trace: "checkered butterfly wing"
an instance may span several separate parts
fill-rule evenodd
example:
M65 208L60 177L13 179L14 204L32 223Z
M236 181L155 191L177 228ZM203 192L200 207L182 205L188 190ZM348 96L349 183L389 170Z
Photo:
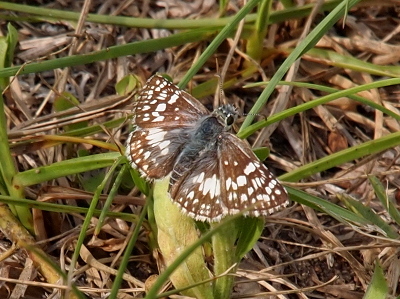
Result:
M189 133L195 126L199 118L209 114L208 110L196 99L161 76L154 74L146 83L139 95L137 100L134 104L133 115L133 130L128 137L127 144L126 154L133 168L137 168L146 179L159 179L165 177L172 171L173 165L178 154L190 137Z
M245 210L244 215L258 216L270 214L288 205L288 196L286 190L270 172L265 165L260 162L247 143L228 132L222 132L215 145L202 153L192 167L192 171L183 176L171 186L170 193L175 202L190 216L201 221L219 221L223 216L235 214Z

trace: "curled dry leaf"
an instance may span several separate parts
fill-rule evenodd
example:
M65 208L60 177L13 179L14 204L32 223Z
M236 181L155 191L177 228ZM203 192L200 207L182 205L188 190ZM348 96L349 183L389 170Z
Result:
M338 132L336 131L332 131L334 132L330 132L328 136L328 145L331 151L334 153L348 148L348 143L346 138Z

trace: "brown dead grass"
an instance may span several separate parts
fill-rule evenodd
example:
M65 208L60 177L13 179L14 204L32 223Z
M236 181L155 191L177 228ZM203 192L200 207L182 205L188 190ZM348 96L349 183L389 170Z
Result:
M370 281L375 261L379 257L394 295L399 295L397 284L399 276L400 262L397 245L377 238L376 234L366 234L304 206L294 205L269 223L255 248L244 260L237 274L239 283L235 286L234 298L259 295L268 298L268 292L291 290L293 294L283 298L362 298ZM114 84L130 72L144 80L156 72L165 72L178 81L207 45L199 43L155 53L122 58L67 69L20 76L13 80L6 98L10 141L14 143L28 136L60 133L66 123L85 120L99 124L122 115L129 115L130 107L125 98L115 96ZM273 132L266 127L252 143L258 146L271 146L270 168L276 173L286 172L340 150L400 129L398 123L353 101L343 98L330 105L321 106L281 122ZM20 21L17 25L20 41L15 61L16 65L39 59L86 53L136 39L156 38L165 34L165 30L149 30L85 23L80 28L66 22L29 24ZM361 6L350 11L344 29L340 23L318 43L318 47L331 49L339 53L347 53L380 65L397 65L400 59L399 6ZM313 182L313 186L298 186L313 194L336 202L335 194L346 190L385 217L385 212L376 202L375 195L364 174L387 172L379 178L388 181L390 195L399 187L398 170L398 148L365 161L355 161L324 173L315 175L302 183ZM92 298L100 298L111 286L119 256L131 231L130 223L110 218L97 238L87 240L81 254L77 284ZM10 240L2 236L0 240L0 250L3 257L9 251L9 256L1 261L0 278L0 298L26 298L58 298L57 290L64 287L47 284L35 269L23 250L12 249ZM262 89L242 90L243 84L260 81L261 76L271 77L286 54L285 48L297 44L307 20L289 20L281 24L271 26L265 44L274 49L274 56L267 55L260 63L264 72L236 85L226 92L228 100L247 112ZM68 264L83 216L45 212L34 210L37 242L63 267ZM128 1L122 5L117 1L92 1L89 11L94 13L165 18L194 18L215 15L217 8L213 1L196 1L190 5L183 1L157 6L154 2ZM160 260L148 245L149 228L144 228L134 251L121 292L121 298L143 297L145 287L157 273ZM344 89L376 80L372 75L332 67L305 54L294 77L298 80ZM14 148L18 169L24 170L65 160L76 155L77 150L101 151L97 147L90 145L57 145L46 148L47 144L38 142ZM75 178L61 178L45 185L31 187L25 192L29 198L73 205L86 205L92 194L81 191L81 183ZM362 95L399 113L399 87L392 87L364 92ZM52 106L55 97L65 90L72 92L81 103L81 107L68 115L54 112ZM143 200L137 193L127 196L121 193L113 207L114 211L127 211L138 214ZM289 107L308 101L323 94L303 88L295 88L285 99ZM94 136L99 140L124 143L128 131L125 125L106 133L100 132ZM193 84L211 79L218 71L213 58L194 79ZM43 6L78 11L82 11L82 2L66 1L49 1ZM233 78L244 62L242 53L237 50L225 78ZM221 65L231 44L226 42L214 56ZM268 116L275 101L271 100L262 113ZM210 106L212 99L204 99L203 103ZM243 44L239 41L238 50L243 50ZM0 21L1 28L5 28L5 21ZM230 9L233 13L236 9L233 4ZM335 178L339 181L326 181Z

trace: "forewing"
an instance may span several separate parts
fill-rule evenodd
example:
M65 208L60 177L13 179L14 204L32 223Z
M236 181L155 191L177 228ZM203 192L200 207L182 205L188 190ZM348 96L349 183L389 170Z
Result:
M189 132L197 123L200 118L209 113L205 107L193 97L170 82L161 76L155 75L148 80L138 96L137 100L134 104L133 115L133 130L127 139L126 154L130 162L132 167L138 169L145 178L150 179L157 179L165 177L172 169L174 163L177 156L189 138Z
M277 179L271 173L268 169L255 155L248 144L234 135L228 132L224 132L220 137L219 151L219 160L221 172L220 178L223 183L222 188L225 193L222 197L223 205L228 207L228 214L234 214L244 210L248 210L245 215L257 216L270 214L281 209L289 204L287 192Z
M134 115L133 124L141 128L153 128L162 127L166 130L173 128L192 126L198 121L200 117L204 116L209 114L208 110L196 99L185 91L181 90L175 85L159 75L153 75L146 83L139 95L137 100L134 105Z

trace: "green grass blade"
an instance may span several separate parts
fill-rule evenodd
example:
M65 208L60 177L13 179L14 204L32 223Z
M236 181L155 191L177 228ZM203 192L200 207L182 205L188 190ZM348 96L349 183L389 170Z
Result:
M21 188L45 182L50 180L69 175L76 174L96 169L107 167L113 164L115 160L121 157L120 153L114 152L101 154L71 159L54 163L53 164L32 169L16 174L14 177L13 183Z
M70 205L60 204L45 202L35 201L30 199L22 198L17 198L9 196L0 195L0 203L12 204L32 208L39 209L45 211L74 214L88 214L88 208L79 207ZM106 215L109 217L119 218L128 222L137 222L137 216L131 213L113 212L108 211ZM95 210L94 215L98 217L102 211L100 210Z
M356 200L345 194L339 194L338 197L341 201L345 202L346 206L353 211L358 214L365 219L371 222L375 227L377 231L390 238L395 239L399 238L399 236L389 224L387 223L369 207L365 206L360 202Z
M300 167L295 170L285 174L280 177L282 181L297 181L312 175L353 160L369 155L381 152L383 151L400 145L400 132L396 132L377 139L365 142L364 143L332 154Z
M377 261L375 265L374 273L371 281L363 298L364 299L383 299L390 298L389 295L389 291L387 282L384 275L383 270L379 262Z
M120 287L122 283L124 274L127 267L133 251L137 240L142 229L142 224L145 219L146 214L147 216L148 201L146 201L140 216L137 223L136 222L135 228L132 235L129 240L127 245L116 276L113 284L111 292L108 299L113 299L118 298L118 295L120 295Z
M188 71L182 79L178 85L180 88L184 88L192 77L195 75L206 62L214 53L222 42L235 30L241 20L246 17L246 16L257 4L260 0L251 0L245 4L235 16L230 23L227 24L221 31L212 41L206 49L200 56L196 62Z
M369 175L368 178L370 182L374 189L375 193L382 204L388 212L394 221L398 224L400 224L400 213L396 206L388 196L384 187L380 181L374 176Z
M336 52L324 49L312 49L307 52L307 55L313 56L319 60L322 60L329 65L362 73L365 73L373 75L388 77L400 77L400 66L379 65L360 60L354 57L350 56L343 55Z
M231 22L234 17L218 18L206 18L194 20L192 19L163 19L139 18L120 16L88 14L86 21L95 23L128 27L147 28L152 29L156 28L171 29L186 29L222 27ZM80 17L80 13L76 12L39 7L0 1L0 10L6 10L24 13L24 16L18 18L8 15L0 14L0 19L7 19L21 21L27 21L26 14L36 15L36 18L31 18L31 21L40 21L45 20L56 21L63 20L78 21ZM285 22L292 19L306 17L309 15L314 6L314 2L298 7L294 6L283 10L271 12L270 23ZM322 6L321 11L330 11L340 4L343 0L326 1ZM255 22L257 14L249 14L246 18L246 22L251 23Z
M94 212L99 200L99 198L107 183L113 175L115 170L120 163L118 162L121 158L115 161L110 169L107 173L103 181L97 188L90 203L90 205L85 218L74 249L74 252L71 259L67 282L69 286L73 284L73 277L77 263L79 257L81 252L81 248L86 238L89 227L91 223ZM68 295L65 296L68 298Z
M357 224L363 226L371 225L372 223L363 217L353 212L343 208L328 201L309 194L305 192L286 186L286 188L290 195L291 199L301 204L307 205L315 210L324 212L343 223Z
M264 90L255 104L250 111L243 124L239 132L239 133L250 125L254 119L255 116L265 105L278 83L283 77L292 64L305 53L312 48L325 33L332 28L333 25L345 14L347 5L346 2L342 2L335 7L330 14L313 29L310 33L295 49L282 64L271 79L270 83ZM361 0L350 0L348 5L351 7L358 3Z
M107 197L106 201L103 206L101 215L99 217L98 222L95 228L94 235L96 236L99 234L102 227L107 216L107 214L115 196L116 196L118 192L124 175L126 171L128 166L125 164L123 164L121 169L120 169ZM116 169L116 168L119 164L119 162L117 161L109 171L110 172Z
M50 60L32 63L22 66L18 66L0 69L0 77L6 77L13 76L18 73L21 74L36 73L54 69L88 64L93 62L106 60L134 54L154 52L160 50L171 47L182 45L189 43L208 39L215 33L209 30L199 29L189 31L175 34L168 37L143 41L134 42L123 45L112 46L102 50L82 55L74 55Z
M382 106L376 104L372 104L371 101L366 101L359 97L353 94L366 90L388 86L396 85L400 84L400 78L392 78L378 81L360 86L355 87L344 90L338 91L328 95L324 96L312 101L301 104L270 116L268 119L258 122L242 130L237 134L239 138L245 138L249 136L258 130L273 123L281 120L293 115L300 113L318 106L332 101L342 97L352 96L356 99L366 103L368 105L383 112L388 114L396 119L400 120L400 116L392 112L390 112Z

